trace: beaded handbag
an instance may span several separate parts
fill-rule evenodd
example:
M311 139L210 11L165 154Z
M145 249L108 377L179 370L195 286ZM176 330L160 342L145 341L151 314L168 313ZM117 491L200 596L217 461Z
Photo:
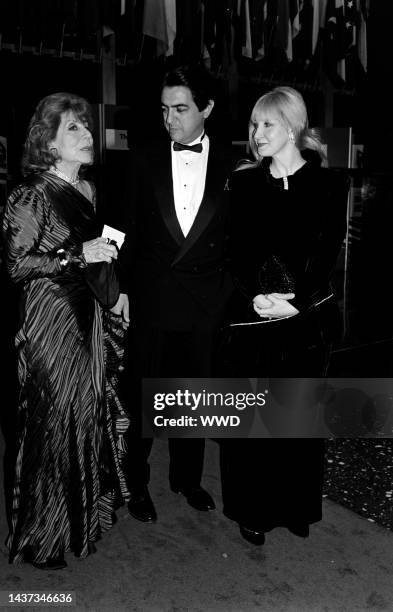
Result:
M294 293L295 287L295 281L283 262L275 255L271 255L262 266L259 272L259 280L261 293L265 294L276 293Z

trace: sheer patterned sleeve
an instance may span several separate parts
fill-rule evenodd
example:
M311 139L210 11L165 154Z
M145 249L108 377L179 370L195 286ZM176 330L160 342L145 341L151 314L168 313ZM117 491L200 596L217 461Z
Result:
M42 196L32 188L20 187L13 192L8 201L4 217L4 234L5 256L8 273L15 282L22 282L37 278L56 276L61 272L62 268L56 249L47 253L40 250L40 244L47 222L46 204Z

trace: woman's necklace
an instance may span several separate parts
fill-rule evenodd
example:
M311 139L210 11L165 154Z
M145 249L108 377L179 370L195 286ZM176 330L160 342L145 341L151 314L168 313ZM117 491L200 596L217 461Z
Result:
M279 173L276 171L272 171L272 166L270 166L270 173L272 177L277 179L282 178L284 185L284 190L288 190L288 177L290 173L286 174L288 175L280 176Z
M304 159L301 164L296 164L293 169L288 171L289 172L285 175L280 175L280 174L279 170L272 166L272 163L270 166L269 171L270 169L270 174L275 178L282 178L284 186L284 190L289 190L288 177L292 175L306 163Z
M77 179L72 179L65 174L63 173L55 167L50 167L50 171L55 174L60 178L70 184L74 187L76 187L80 181L79 177L75 178Z

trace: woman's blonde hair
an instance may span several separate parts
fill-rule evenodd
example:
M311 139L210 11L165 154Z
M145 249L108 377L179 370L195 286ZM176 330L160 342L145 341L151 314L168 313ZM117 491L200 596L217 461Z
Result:
M325 159L325 153L317 130L308 128L308 119L306 106L302 96L297 90L286 86L276 87L276 88L260 97L257 101L251 113L249 124L249 144L254 157L256 161L248 164L257 165L261 163L263 158L258 153L254 139L255 123L259 114L263 113L272 113L278 116L281 122L292 136L295 144L299 150L310 149L316 151L322 159ZM239 169L244 168L244 163Z

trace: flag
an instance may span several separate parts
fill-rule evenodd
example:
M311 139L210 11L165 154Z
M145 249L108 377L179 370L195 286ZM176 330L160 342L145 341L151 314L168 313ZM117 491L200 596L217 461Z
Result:
M345 44L346 38L344 16L344 0L328 0L326 8L325 23L325 64L330 77L335 81L338 77L344 82L346 77L345 70Z
M275 46L284 50L289 62L291 62L293 58L292 37L291 7L291 0L278 0L277 5L276 30L275 37Z
M334 72L343 82L351 83L356 77L356 65L360 62L364 70L367 71L367 43L366 38L367 0L327 0L325 24L327 35L325 39L325 58L331 58L325 62L328 67L328 73L334 79ZM336 67L332 66L335 61Z
M358 10L358 23L357 48L359 59L362 65L365 72L367 71L367 5L366 0L357 0Z
M299 4L299 30L297 35L293 42L293 53L299 67L301 66L305 69L309 64L313 55L312 42L313 14L312 0L302 0Z
M356 47L357 38L356 37L356 33L357 11L356 0L344 0L345 3L344 8L345 32L345 54Z
M253 55L252 50L251 32L250 15L250 11L249 0L238 0L237 11L240 20L242 32L242 55L245 57L252 58Z
M158 55L166 54L167 56L173 54L173 46L176 35L176 0L145 0L143 20L143 34L158 40L157 49Z
M335 40L337 47L337 73L342 79L344 82L346 79L346 72L345 59L346 49L348 37L345 27L344 4L344 0L335 0L336 18L336 25Z
M266 38L267 38L266 34L267 28L266 29L267 17L267 4L266 0L263 0L262 8L261 21L260 25L261 29L260 37L260 43L259 41L256 57L256 59L259 60L264 58L267 51Z
M327 0L312 0L313 15L312 32L312 53L314 55L317 44L321 27L324 27L326 14Z
M293 39L299 34L300 28L299 14L300 12L299 0L278 0L278 7L276 33L276 46L283 48L290 63L293 59Z
M289 5L290 13L290 26L291 28L292 40L297 36L300 31L300 11L302 3L302 0L290 0L290 7Z
M253 58L258 61L263 58L265 54L264 33L264 26L266 18L267 8L266 0L238 0L237 5L237 13L239 20L239 27L241 35L242 55L249 58Z

